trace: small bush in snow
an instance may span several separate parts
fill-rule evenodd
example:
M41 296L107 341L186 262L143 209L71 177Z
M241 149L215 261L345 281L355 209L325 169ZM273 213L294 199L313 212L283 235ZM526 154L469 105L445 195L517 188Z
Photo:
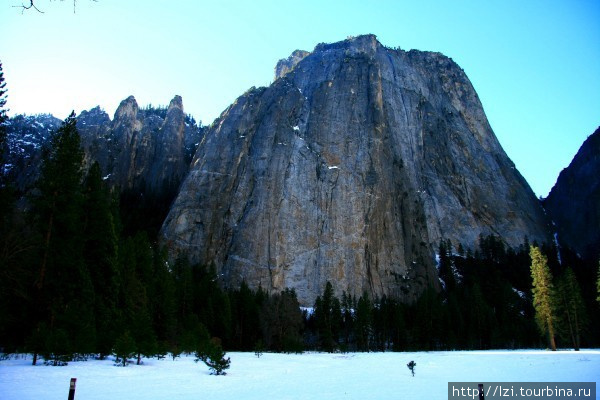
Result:
M116 341L113 351L113 353L116 357L116 366L127 366L129 358L132 358L135 354L135 347L136 345L134 340L131 336L127 330L126 332L119 337Z
M195 353L196 357L195 362L202 361L208 366L211 371L211 374L218 375L227 375L224 371L230 367L230 358L225 358L225 353L220 345L214 341L203 341L199 346Z

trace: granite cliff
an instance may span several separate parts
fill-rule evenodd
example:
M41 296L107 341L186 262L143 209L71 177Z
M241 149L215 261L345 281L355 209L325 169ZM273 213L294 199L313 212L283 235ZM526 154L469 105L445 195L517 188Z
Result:
M183 254L194 262L213 263L224 284L234 286L245 280L249 285L275 291L294 287L302 304L311 305L328 280L334 283L337 293L392 295L411 301L428 285L438 285L434 251L442 238L474 248L480 235L497 234L509 247L522 243L525 237L542 242L549 239L547 221L540 203L501 147L488 122L476 92L460 67L443 54L385 48L371 34L332 44L319 44L312 53L298 51L277 65L275 82L266 88L251 88L226 109L207 131L193 159L191 168L160 232L172 255Z
M596 262L600 256L600 128L598 128L583 144L568 167L561 172L555 185L548 196L544 201L544 206L553 221L559 243L572 249L581 256Z
M123 189L142 188L158 191L165 187L178 187L188 171L189 164L196 145L201 139L201 129L185 115L181 96L175 96L167 108L150 109L140 109L134 97L131 96L121 102L111 122L106 113L97 108L82 113L78 118L78 128L81 134L83 146L90 162L94 160L99 162L108 182Z
M197 144L201 140L203 129L189 116L184 113L181 96L175 96L167 108L152 108L140 109L134 97L131 96L121 102L112 121L107 113L98 107L82 112L77 118L77 124L85 157L84 161L86 170L94 161L98 161L108 183L123 190L161 191L165 188L177 188L187 173L192 156ZM37 179L40 163L41 148L51 135L61 124L60 120L50 115L38 115L36 116L17 116L10 119L7 127L9 150L7 156L9 168L14 175L18 188L25 192Z

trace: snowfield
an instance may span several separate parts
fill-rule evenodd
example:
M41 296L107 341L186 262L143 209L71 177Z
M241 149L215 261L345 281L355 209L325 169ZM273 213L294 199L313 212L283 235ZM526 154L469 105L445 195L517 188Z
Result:
M184 356L178 359L145 359L142 366L115 367L113 360L78 362L71 362L67 367L31 366L31 356L0 361L0 400L55 399L64 400L68 395L70 378L77 377L76 400L125 399L129 400L170 399L233 399L237 400L268 399L361 399L447 399L447 382L529 382L573 382L577 381L598 382L600 375L600 350L564 351L531 351L477 351L390 353L353 353L341 354L309 353L294 355L265 353L259 359L252 353L227 353L231 360L231 367L225 376L211 376L203 363L195 364L193 356ZM411 359L417 363L413 378L406 365Z

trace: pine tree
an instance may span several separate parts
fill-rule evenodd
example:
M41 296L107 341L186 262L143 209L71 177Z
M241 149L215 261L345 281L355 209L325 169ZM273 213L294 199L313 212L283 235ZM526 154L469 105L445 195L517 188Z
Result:
M290 289L286 289L280 293L269 297L264 303L260 314L260 318L263 335L267 347L278 352L294 352L298 353L303 351L301 331L303 322L302 315L295 291Z
M13 303L14 280L12 278L16 269L14 265L9 265L11 256L9 234L11 227L10 219L13 208L12 192L8 185L5 173L5 165L4 156L6 148L6 128L5 124L8 118L6 114L6 85L0 61L0 250L0 320L4 321L0 326L0 339L6 347L10 333L9 324L10 326L12 321L14 308Z
M372 314L372 308L371 303L366 292L365 291L358 301L356 308L355 331L358 351L370 351L370 341L373 327Z
M431 350L439 348L440 340L445 334L442 330L441 320L442 308L442 304L441 299L436 290L429 286L421 295L414 306L415 310L415 323L414 328L415 332L414 336L419 342L417 343L422 349Z
M322 297L318 296L315 302L314 311L314 318L317 326L321 348L325 351L329 352L333 352L337 346L342 318L341 311L341 306L339 300L335 297L332 284L327 281Z
M343 344L345 349L349 348L352 333L354 329L354 317L352 297L344 291L342 295L341 307L342 313L341 327L341 332L343 335Z
M469 289L467 296L467 304L469 304L467 315L468 320L469 348L482 349L489 347L489 333L491 324L490 320L493 314L491 309L485 300L483 293L478 283L474 283Z
M557 308L562 317L560 320L562 323L561 332L571 340L575 351L579 351L581 341L580 337L583 329L587 321L585 306L581 290L574 273L571 268L567 268L560 279L557 286L557 293L559 300Z
M260 332L259 325L259 308L255 300L255 296L244 280L238 290L230 292L232 311L232 321L234 321L233 334L233 340L236 348L245 351L253 349L261 337L257 334Z
M556 319L554 287L552 281L552 276L547 264L547 258L543 255L538 247L531 246L530 251L531 263L531 274L533 281L533 303L535 310L536 321L541 332L547 336L552 350L556 352L555 331L555 321Z
M39 312L35 317L38 323L46 322L51 335L60 331L65 331L70 343L67 347L78 353L91 353L95 346L95 323L93 313L94 292L92 282L83 258L83 225L82 165L83 157L74 112L52 136L49 145L43 149L41 172L36 185L38 194L32 200L32 213L39 233L40 245L39 260L35 273L35 309Z
M153 356L157 350L157 344L152 322L151 303L149 290L152 284L153 251L145 233L141 233L132 238L127 238L120 248L120 263L121 283L119 298L119 307L121 314L118 330L124 332L129 331L135 344L135 352L137 356L137 364L141 364L141 356Z
M225 353L220 345L214 341L203 341L195 353L196 357L195 362L202 361L209 367L211 374L218 375L227 375L224 371L230 367L230 358L225 358Z
M150 291L150 304L153 328L156 335L158 347L158 353L164 355L168 351L169 345L175 342L177 325L176 321L175 284L168 263L166 249L160 249L156 248L154 252L153 263L153 273Z
M118 315L117 301L119 281L118 274L118 237L115 226L112 195L104 184L99 164L95 162L88 172L84 187L85 203L84 256L94 287L95 298L94 308L98 338L97 351L101 358L111 353L112 346L116 339L117 333L114 322Z
M114 345L113 349L113 353L115 356L117 365L123 366L127 366L129 358L134 357L136 345L134 340L128 331L126 331L118 337Z

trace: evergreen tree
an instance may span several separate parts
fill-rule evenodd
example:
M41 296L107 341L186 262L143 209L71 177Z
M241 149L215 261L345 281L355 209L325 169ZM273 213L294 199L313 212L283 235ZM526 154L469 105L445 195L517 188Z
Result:
M196 357L195 362L202 361L209 367L211 374L218 375L227 375L224 371L230 367L230 358L225 358L225 353L220 345L214 341L203 341L195 353Z
M344 291L342 295L341 307L342 313L341 328L341 332L343 335L343 345L344 349L348 349L350 345L351 338L354 330L354 309L353 304L352 297Z
M417 342L415 343L419 348L427 350L439 349L444 334L441 329L442 323L442 303L440 297L435 289L428 287L421 295L414 306L413 311L415 320L413 323L414 338Z
M159 354L166 354L171 344L175 342L177 325L176 316L175 283L168 264L166 249L159 249L157 248L154 253L153 273L150 290L150 305L154 332L156 333L158 349Z
M357 348L360 351L370 351L370 343L372 332L373 323L372 318L372 308L371 303L366 292L365 291L358 301L356 308L355 329Z
M152 283L153 255L153 250L145 233L141 233L132 238L126 239L120 250L120 264L122 284L119 297L121 316L119 331L124 332L129 331L135 344L135 352L137 356L137 364L141 364L141 356L153 356L157 350L156 336L153 328L149 292Z
M117 333L114 322L118 315L117 305L119 280L118 267L118 235L116 230L112 196L102 179L102 175L99 164L95 162L88 172L85 184L85 201L84 258L93 283L95 296L94 307L98 340L96 349L101 358L111 353L112 346L115 342Z
M66 333L70 348L79 353L91 353L95 348L95 323L93 313L94 292L91 278L84 261L83 220L83 197L81 188L83 156L74 112L52 136L49 145L43 149L41 172L36 186L38 190L32 201L32 212L39 234L40 243L39 262L35 276L35 308L38 312L34 319L39 323L46 322L51 335L61 330Z
M315 302L314 311L314 317L318 332L319 339L322 350L329 352L333 352L337 346L341 322L342 318L341 313L341 306L339 301L335 296L333 292L333 287L331 283L327 281L322 297L318 296Z
M228 344L231 336L231 307L229 301L229 296L220 288L215 266L213 264L208 268L201 265L192 265L192 281L193 299L192 310L197 316L199 320L208 330L213 336L217 337L225 343Z
M128 331L126 331L117 338L113 348L113 353L115 356L117 365L123 366L127 366L130 358L134 357L136 345L134 340Z
M443 324L442 328L445 333L447 348L454 349L465 347L464 340L468 331L465 325L465 313L461 303L462 299L462 292L455 291L448 294L446 303L443 310Z
M271 296L264 301L260 316L260 318L264 341L269 349L279 352L302 352L303 348L301 334L303 322L302 315L295 291L290 289L287 289L278 294Z
M531 274L533 281L533 303L535 310L536 321L541 332L547 336L552 350L556 352L555 331L555 322L556 320L554 287L552 281L552 276L547 264L547 258L543 255L538 247L531 246L530 251L531 263Z
M260 339L259 332L260 332L259 321L259 309L254 294L249 288L244 280L239 289L230 293L231 300L233 328L233 344L235 348L244 351L252 350Z
M573 271L571 268L567 268L558 282L557 289L557 293L559 301L557 306L557 310L561 315L560 321L562 326L560 330L563 336L569 337L576 352L579 350L581 343L581 334L583 329L587 322L587 317L583 298L580 287Z
M0 342L6 347L15 345L20 333L16 321L24 311L22 308L24 291L22 262L15 256L21 253L22 247L18 244L22 243L22 238L16 236L12 229L14 202L13 191L9 183L5 166L4 156L7 151L6 140L6 123L8 119L6 105L6 85L0 61L0 318L3 322L0 326ZM19 302L15 303L15 297L19 297Z
M469 289L466 304L468 304L467 315L468 325L469 348L484 349L489 347L492 311L485 300L479 284L475 283Z
M68 333L63 328L55 328L45 332L43 337L44 345L42 356L44 359L46 365L59 366L66 366L68 362L72 359L72 354L74 353Z
M196 348L193 342L193 337L191 333L195 328L199 322L198 317L193 312L194 295L193 290L193 280L192 269L188 261L185 257L180 257L175 260L172 270L172 274L175 290L175 300L177 327L175 343L171 343L171 352L181 351L192 352Z

